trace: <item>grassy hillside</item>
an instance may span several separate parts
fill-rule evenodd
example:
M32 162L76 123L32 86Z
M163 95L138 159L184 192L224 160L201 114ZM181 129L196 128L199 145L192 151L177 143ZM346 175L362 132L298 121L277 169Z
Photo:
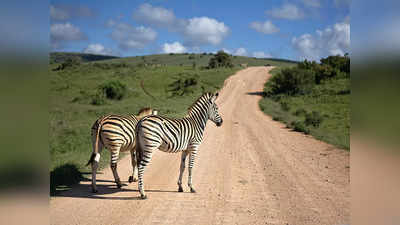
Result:
M51 53L50 54L50 63L61 63L65 61L67 59L73 57L77 58L82 62L88 62L93 61L104 60L118 58L120 57L112 56L101 55L91 54L82 53L64 52L53 52Z
M50 125L49 129L51 164L50 168L51 174L51 190L54 195L56 189L62 189L82 179L82 174L90 172L90 167L84 167L92 151L90 133L90 129L95 120L99 117L106 114L136 114L141 107L152 107L158 110L160 114L175 117L181 117L185 115L189 106L205 91L215 91L221 88L225 79L241 68L237 65L233 68L203 69L213 55L203 55L169 54L121 58L116 58L105 60L79 63L72 61L64 67L60 67L59 58L72 56L70 54L56 53L51 55L51 63L49 67L51 78L51 91ZM289 65L289 61L250 58L242 57L233 57L234 64L245 63L252 65ZM123 96L120 100L107 99L101 88L108 86L115 86L115 84L125 86ZM100 164L103 167L109 163L110 157L108 151L103 151ZM87 54L71 54L75 56L85 58ZM103 56L89 58L94 59L102 58Z
M119 63L124 62L133 65L145 64L149 65L154 64L173 66L181 66L179 65L188 66L193 66L194 61L197 67L207 66L209 61L214 55L209 53L195 54L183 53L185 54L163 54L143 56L129 57L122 58L106 61L107 63L111 62L115 62ZM233 56L232 61L235 66L238 66L243 63L247 63L249 67L250 66L263 66L269 64L275 66L284 66L293 65L293 61L281 59L272 59L256 58L240 56Z
M265 96L260 102L260 108L266 113L272 116L274 120L281 121L294 130L310 134L319 139L335 145L341 148L349 150L350 140L350 87L349 58L345 57L335 58L335 56L328 59L321 64L306 62L301 63L296 67L286 70L281 68L277 68L272 71L273 76L265 86Z

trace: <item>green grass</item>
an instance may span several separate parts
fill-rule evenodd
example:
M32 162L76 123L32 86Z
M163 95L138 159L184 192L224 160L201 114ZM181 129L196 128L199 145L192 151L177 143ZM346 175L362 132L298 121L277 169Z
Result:
M226 78L241 69L238 65L230 69L202 69L212 56L199 54L194 55L194 59L189 59L190 54L156 55L123 58L86 62L59 70L54 70L59 66L63 59L71 55L80 56L76 53L59 53L50 55L50 58L57 56L60 61L52 59L49 67L50 75L50 114L49 135L51 164L50 165L51 195L57 194L57 190L62 190L69 187L83 178L82 174L88 174L92 169L84 166L90 157L92 150L90 132L91 127L95 120L104 114L136 114L142 107L151 107L158 110L159 114L174 117L183 117L186 113L189 106L205 91L215 91L221 88ZM126 87L122 100L103 98L100 91L103 86L116 80ZM268 64L277 66L290 64L290 61L281 60L259 59L243 57L233 57L234 64L246 63L250 66ZM109 150L103 150L100 162L100 167L108 166L110 159ZM142 81L145 89L151 96L145 93L141 86ZM183 81L189 80L190 87ZM193 68L193 61L196 61L196 68ZM98 59L98 57L92 57L89 59Z
M341 148L349 150L350 138L350 79L345 78L341 79L326 80L323 84L315 86L310 94L293 96L282 95L277 98L264 97L259 103L261 109L275 120L284 122L289 127L294 129L303 127L309 131L309 133L318 139L332 144ZM313 111L319 113L322 117L322 122L318 127L310 126L306 126L304 122L306 119L306 113L311 114ZM277 74L281 68L271 70L272 74Z

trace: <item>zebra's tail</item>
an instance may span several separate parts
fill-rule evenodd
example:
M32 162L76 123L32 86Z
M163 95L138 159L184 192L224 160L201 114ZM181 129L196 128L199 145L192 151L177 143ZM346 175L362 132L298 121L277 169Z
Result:
M98 160L99 160L99 149L98 149L100 138L100 132L102 125L103 121L108 117L103 117L95 122L95 123L92 127L92 138L95 132L95 135L96 133L95 140L93 151L89 160L87 164L85 165L87 166L93 163L93 161Z
M135 145L136 157L137 164L138 166L141 162L143 156L143 152L139 138L139 132L141 125L141 121L143 120L139 120L138 124L136 126L136 147Z

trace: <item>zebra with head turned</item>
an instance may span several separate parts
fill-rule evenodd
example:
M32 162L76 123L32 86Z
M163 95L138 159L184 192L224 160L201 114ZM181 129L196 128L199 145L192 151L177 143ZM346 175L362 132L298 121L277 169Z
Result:
M183 193L182 182L182 178L185 167L185 160L189 154L189 165L188 184L191 192L195 192L192 181L192 171L198 150L203 138L203 133L208 120L213 121L217 126L221 126L223 121L218 112L218 108L215 102L218 94L205 93L188 109L188 113L183 119L173 119L161 116L151 115L145 117L138 122L136 129L137 154L136 152L138 167L138 185L142 200L147 198L143 189L143 178L144 170L151 160L153 151L157 149L165 152L172 153L182 152L179 178L178 179L178 191Z
M136 148L135 128L138 121L145 116L153 114L156 115L158 112L149 108L144 108L139 111L138 115L130 115L126 116L116 115L107 115L100 118L93 124L91 131L93 150L91 157L86 166L91 164L92 168L92 190L95 194L97 192L96 181L96 172L97 170L101 152L104 146L111 152L111 162L110 164L116 184L120 188L122 185L117 172L117 162L120 152L130 151L133 169L132 176L129 177L129 182L137 181L137 172L136 153L135 146Z

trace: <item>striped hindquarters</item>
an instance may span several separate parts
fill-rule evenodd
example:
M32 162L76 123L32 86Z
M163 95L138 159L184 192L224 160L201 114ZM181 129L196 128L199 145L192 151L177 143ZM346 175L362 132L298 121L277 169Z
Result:
M104 117L103 117L96 121L92 128L92 136L97 129L99 129L99 137L104 147L110 150L117 149L123 151L133 148L135 144L135 129L138 119L134 116L109 115Z

